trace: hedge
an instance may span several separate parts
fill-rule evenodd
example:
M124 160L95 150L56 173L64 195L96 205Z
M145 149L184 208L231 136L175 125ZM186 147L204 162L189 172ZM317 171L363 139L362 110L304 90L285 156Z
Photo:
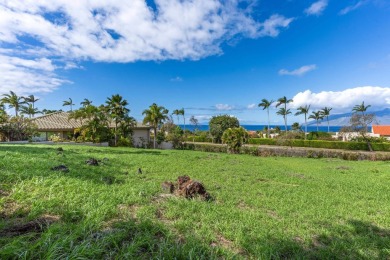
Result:
M351 151L333 150L329 149L325 150L308 148L302 149L293 149L289 147L281 146L276 146L272 147L268 146L245 146L241 148L240 154L248 154L256 156L267 157L272 156L295 157L318 158L337 158L347 160L381 160L385 161L390 160L390 153L384 152L375 152L375 153L363 151ZM207 152L226 153L228 152L227 146L218 144L211 144L207 143L201 144L188 143L184 145L184 149Z
M335 149L354 150L358 150L369 151L367 143L363 142L352 142L336 141L314 140L292 139L276 139L256 138L252 138L248 140L248 144L261 145L275 145L295 147L309 147L316 148ZM374 151L390 151L390 143L370 143Z
M186 141L191 142L212 142L212 139L208 137L200 136L188 136L186 139Z

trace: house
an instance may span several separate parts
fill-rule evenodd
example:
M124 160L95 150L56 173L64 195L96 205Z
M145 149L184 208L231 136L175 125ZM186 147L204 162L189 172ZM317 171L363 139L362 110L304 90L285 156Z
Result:
M32 121L36 124L39 135L33 138L33 141L46 141L50 140L50 137L54 135L58 136L62 139L67 140L71 139L73 135L75 129L82 127L82 123L78 120L73 119L69 119L69 113L61 111L33 118ZM145 147L150 141L150 131L151 127L140 124L142 123L137 123L137 125L132 128L133 132L132 138L134 146L139 147Z
M384 137L390 140L390 125L373 125L372 128L372 133L381 136L379 137Z

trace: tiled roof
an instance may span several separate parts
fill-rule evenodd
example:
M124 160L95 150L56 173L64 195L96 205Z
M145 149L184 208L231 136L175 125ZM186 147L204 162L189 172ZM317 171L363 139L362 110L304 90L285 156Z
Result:
M372 128L372 132L375 134L380 134L382 136L390 136L390 126L382 125L373 125Z
M62 112L57 112L49 114L34 118L33 121L37 126L39 131L40 130L64 130L62 131L71 130L81 127L82 125L80 122L73 119L68 119L69 113L65 112L60 111Z
M45 115L39 117L33 118L33 122L37 125L38 129L39 130L43 131L44 130L54 130L67 131L71 131L82 126L81 122L77 120L72 119L68 119L69 113L60 111L61 112L57 112ZM143 128L150 129L151 127L143 125L144 124L138 123L137 123L136 127L133 128ZM114 122L111 122L110 127L114 127L115 126Z

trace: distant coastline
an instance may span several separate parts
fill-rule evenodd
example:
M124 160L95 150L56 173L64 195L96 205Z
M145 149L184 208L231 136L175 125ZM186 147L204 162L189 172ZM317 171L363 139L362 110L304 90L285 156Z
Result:
M240 125L244 128L249 131L257 131L262 130L268 125ZM331 132L340 132L341 127L343 126L329 126L329 130ZM208 131L210 126L206 125L198 125L198 130L204 131ZM317 131L317 127L312 125L306 127L308 132ZM327 132L328 131L328 127L323 125L322 125L318 127L319 131L323 132ZM282 130L284 130L284 125L270 125L270 129L277 127L278 127ZM186 123L185 128L187 130L193 131L195 126L191 125L187 125ZM182 128L184 128L184 125L178 125ZM291 126L288 126L288 130L291 130ZM369 127L368 131L370 132L371 131L371 127ZM300 129L304 130L304 126Z

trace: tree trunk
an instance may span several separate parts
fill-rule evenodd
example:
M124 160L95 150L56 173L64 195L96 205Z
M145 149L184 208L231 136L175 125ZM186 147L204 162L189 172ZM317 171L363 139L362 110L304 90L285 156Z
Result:
M304 139L306 140L307 126L307 118L305 113L305 130Z
M270 125L269 121L270 123L269 116L269 108L267 109L268 117L268 126L267 130L268 136L266 137L270 138Z
M156 128L153 128L154 132L154 142L153 140L154 144L153 146L155 150L156 148L156 135L157 131Z
M373 149L371 144L369 140L367 140L367 144L370 152L373 152Z

